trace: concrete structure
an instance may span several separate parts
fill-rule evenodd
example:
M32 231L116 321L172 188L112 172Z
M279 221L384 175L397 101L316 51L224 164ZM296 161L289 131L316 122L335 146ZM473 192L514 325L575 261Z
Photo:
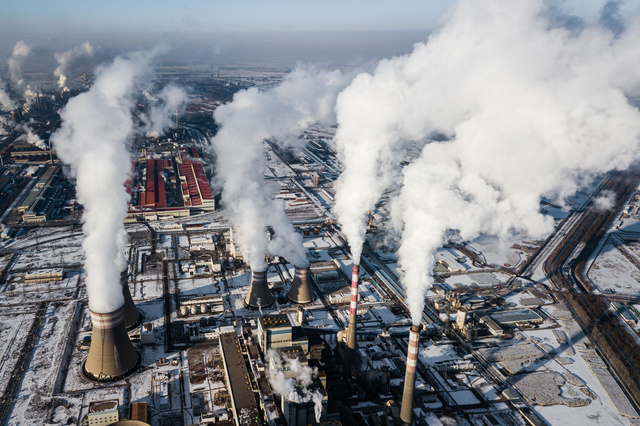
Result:
M99 313L91 312L93 328L91 345L83 369L86 376L93 380L100 381L112 381L117 380L133 372L138 366L140 362L140 356L134 348L128 336L124 323L124 306L112 313Z
M281 409L288 426L304 426L313 424L317 424L315 410L315 401L311 400L304 402L304 399L301 395L298 400L299 402L292 401L283 397L281 400ZM322 413L320 417L320 422L325 422L327 417L327 407L328 399L324 389L319 383L315 383L310 387L310 392L319 392L322 397Z
M347 376L351 376L351 371L356 355L357 348L356 339L357 307L359 272L359 265L354 264L352 269L351 292L350 311L347 341L347 346L344 358L344 374Z
M139 311L138 311L132 298L128 284L128 269L126 266L120 275L120 283L122 287L124 302L124 322L126 330L130 331L139 326L142 322L143 318Z
M264 353L271 348L277 348L290 347L292 344L292 325L287 315L285 314L275 314L271 315L258 317L258 336L261 347Z
M274 303L274 297L270 292L267 283L267 271L256 271L252 270L251 273L252 277L248 294L244 300L244 304L249 307L256 308L264 308L270 306Z
M221 334L219 338L227 385L231 399L235 424L244 426L255 425L262 425L262 421L253 391L250 374L247 369L245 359L241 349L240 342L236 333L229 333Z
M410 425L412 424L413 407L413 400L415 384L415 379L418 355L420 332L420 326L413 325L410 330L408 349L406 366L406 370L400 418L404 423Z
M91 402L89 406L89 411L86 417L87 423L89 425L110 425L119 421L119 404L118 400L108 400L104 401L99 401Z
M314 293L310 283L310 268L308 267L303 268L295 266L294 278L290 290L287 295L288 299L295 303L305 304L313 302L314 298Z

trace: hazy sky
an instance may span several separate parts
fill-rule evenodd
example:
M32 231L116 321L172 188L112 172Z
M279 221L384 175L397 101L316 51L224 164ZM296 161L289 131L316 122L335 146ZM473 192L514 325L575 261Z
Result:
M24 40L37 51L48 52L70 48L87 39L96 47L97 56L110 56L122 50L133 50L164 42L181 55L210 60L214 58L223 59L253 58L256 54L276 58L285 56L288 62L313 60L345 63L351 60L370 60L410 52L414 42L422 41L437 26L441 17L454 0L271 0L222 1L218 0L114 0L108 1L54 0L30 0L26 1L3 1L0 16L0 62L7 57L16 41ZM578 15L588 20L596 16L605 0L549 0L565 13ZM637 9L640 0L625 0L624 9Z

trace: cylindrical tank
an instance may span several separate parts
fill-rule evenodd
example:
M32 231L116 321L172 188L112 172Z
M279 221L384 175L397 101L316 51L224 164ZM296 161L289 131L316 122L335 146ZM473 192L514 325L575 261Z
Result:
M208 305L203 303L203 304L200 305L200 312L203 313L203 314L208 312L207 306Z
M193 315L198 313L198 309L197 305L191 305L190 308L190 313Z
M402 403L400 417L403 422L408 425L412 425L412 408L415 383L415 377L418 355L420 332L420 327L416 325L413 325L410 330L405 377Z
M188 312L188 307L184 305L183 304L180 308L180 312L181 316L187 316Z
M83 368L85 375L92 380L103 381L109 381L118 380L134 371L139 366L140 356L134 348L128 336L124 323L124 306L112 313L99 313L91 312L91 316L93 328L92 339L88 355Z

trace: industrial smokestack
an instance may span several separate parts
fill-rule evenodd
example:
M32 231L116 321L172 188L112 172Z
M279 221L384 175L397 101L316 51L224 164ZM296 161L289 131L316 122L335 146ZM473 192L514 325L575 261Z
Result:
M400 417L403 423L408 425L412 425L413 403L413 397L415 385L415 376L418 356L418 352L420 333L420 326L413 325L410 330L408 350L406 366L406 372Z
M267 271L257 271L251 270L252 275L250 289L244 301L246 306L258 309L268 307L274 303L274 298L269 291L267 283Z
M348 331L347 342L347 348L344 361L344 371L345 375L351 376L351 371L353 363L354 362L357 350L356 343L356 324L357 302L358 292L359 270L359 265L354 264L352 270L351 293L350 311Z
M138 311L132 298L128 284L128 269L126 266L120 275L120 283L121 283L124 300L124 322L126 330L130 331L140 325L142 321L142 316L139 311Z
M89 378L100 382L118 380L134 371L140 363L140 356L134 348L128 336L124 323L124 307L110 313L102 313L90 312L93 326L92 339L87 359L83 368L85 375Z
M288 299L295 303L304 304L313 302L314 298L314 293L309 280L310 278L310 267L304 267L306 268L296 266L295 269L294 278L290 290L287 295Z

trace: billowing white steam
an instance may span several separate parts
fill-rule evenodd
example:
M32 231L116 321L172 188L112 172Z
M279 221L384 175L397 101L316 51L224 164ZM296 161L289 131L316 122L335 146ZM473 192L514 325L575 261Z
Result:
M639 21L628 22L626 31L616 34L605 28L589 26L570 30L558 26L544 0L521 1L498 0L486 2L463 0L450 9L446 25L425 43L416 44L411 54L382 61L372 75L360 75L338 100L338 137L346 167L336 199L337 210L351 244L362 242L364 213L374 205L388 181L385 168L387 155L405 141L426 141L435 131L451 137L448 141L427 143L419 158L404 169L403 189L392 209L395 226L402 230L402 242L399 252L413 323L419 323L427 290L431 284L433 254L449 229L456 229L464 240L486 233L501 236L520 230L536 237L552 230L553 220L538 213L541 196L560 201L594 175L613 169L625 169L638 157L640 145L640 111L629 103L627 96L637 96L640 83ZM347 207L338 204L338 196L345 197Z
M8 61L9 70L9 74L12 81L18 89L22 90L24 86L24 80L22 74L22 65L24 61L31 53L31 47L24 42L25 41L19 40L14 46L11 57Z
M182 88L172 85L168 85L161 90L156 96L152 98L153 102L146 118L146 124L145 128L147 136L152 137L157 137L172 125L172 117L178 116L183 113L188 99L187 93Z
M68 92L67 81L68 77L67 73L74 60L83 57L92 57L94 53L93 46L86 40L82 45L78 46L73 49L60 53L53 53L58 64L57 68L54 70L54 74L58 79L58 87Z
M273 391L290 402L301 403L313 401L316 422L320 422L322 414L322 404L323 396L317 389L313 390L309 389L318 375L317 369L307 366L301 365L297 359L290 359L286 357L281 357L279 353L272 349L267 352L267 361L269 365L268 374L269 381Z
M25 140L30 144L44 150L48 150L47 144L37 135L34 133L28 124L24 123L24 124L17 126L26 133L18 139L20 140L21 138Z
M7 92L6 83L0 78L0 105L3 111L8 111L16 108L17 104L13 101Z
M62 125L51 137L61 160L68 164L76 180L78 198L85 208L83 217L85 237L83 246L86 254L87 289L89 296L89 306L92 311L102 313L111 312L121 307L124 302L118 276L123 267L123 251L126 234L123 223L126 216L129 197L123 185L131 172L130 158L127 149L127 142L134 128L132 110L135 105L136 95L144 77L150 73L150 61L156 52L138 52L118 57L111 64L97 68L95 83L89 91L72 98L61 113Z
M253 88L236 93L233 102L219 107L214 114L215 119L221 126L212 143L217 159L217 183L223 188L222 197L229 218L236 230L237 240L245 258L253 270L260 271L266 268L263 257L268 248L272 254L281 255L297 266L304 267L308 265L301 237L295 230L285 214L282 201L273 199L274 189L266 186L260 172L264 149L263 140L269 137L282 138L299 132L315 122L334 122L334 107L337 94L348 83L348 78L339 71L328 72L306 67L299 67L286 77L280 86L264 93ZM275 238L268 244L265 231L268 225L275 230Z

